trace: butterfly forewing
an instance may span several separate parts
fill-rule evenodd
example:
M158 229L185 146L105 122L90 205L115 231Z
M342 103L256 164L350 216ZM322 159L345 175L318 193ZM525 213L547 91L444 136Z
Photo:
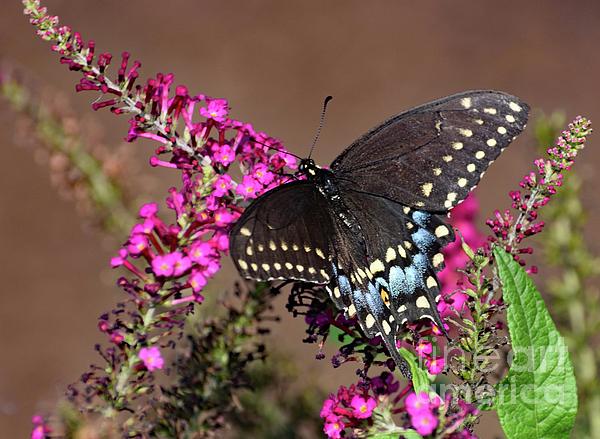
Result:
M446 212L463 200L476 185L488 167L508 144L525 128L529 107L516 97L495 91L473 91L452 96L416 108L391 118L367 133L351 145L330 166L340 181L347 188L379 195L415 208L433 212Z
M296 181L276 188L253 202L246 210L231 232L230 248L233 260L240 273L246 277L262 281L281 279L299 280L321 284L327 284L331 278L331 270L329 240L333 233L332 221L328 212L326 200L314 185L306 181Z

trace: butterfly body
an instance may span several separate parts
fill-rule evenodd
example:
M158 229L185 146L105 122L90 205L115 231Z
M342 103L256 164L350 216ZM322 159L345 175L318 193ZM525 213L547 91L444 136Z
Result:
M340 154L327 170L320 168L310 159L301 160L296 179L266 193L252 202L231 231L231 253L238 270L246 277L261 280L297 280L325 285L334 303L350 317L356 316L365 334L370 337L380 335L395 361L407 376L408 370L395 348L396 335L404 323L429 318L443 331L443 325L436 306L441 294L436 272L443 268L442 247L455 239L453 231L445 222L445 215L468 195L491 163L526 125L528 106L513 96L493 91L473 91L441 99L390 118L361 137Z

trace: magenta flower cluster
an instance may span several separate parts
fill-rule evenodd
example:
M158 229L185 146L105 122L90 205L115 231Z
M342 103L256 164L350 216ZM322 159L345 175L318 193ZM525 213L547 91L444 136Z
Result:
M538 219L538 211L542 206L546 205L562 184L564 171L570 169L575 158L586 142L586 138L591 132L591 122L585 118L578 116L569 125L567 130L563 131L557 140L557 144L546 151L549 156L535 160L536 172L531 172L522 178L520 185L521 189L508 193L512 200L511 206L515 213L508 209L503 212L495 211L493 218L487 220L486 224L491 228L493 235L489 240L503 246L523 267L527 264L521 255L533 253L533 249L529 247L522 247L521 243L526 238L540 233L544 227L544 222ZM537 267L529 267L528 272L537 272Z
M397 392L400 386L399 382L395 380L392 374L384 371L382 374L370 380L368 384L362 383L358 385L352 385L348 387L340 386L336 394L328 397L324 402L319 416L324 420L324 431L328 438L335 439L342 437L346 428L367 428L374 411L383 397Z

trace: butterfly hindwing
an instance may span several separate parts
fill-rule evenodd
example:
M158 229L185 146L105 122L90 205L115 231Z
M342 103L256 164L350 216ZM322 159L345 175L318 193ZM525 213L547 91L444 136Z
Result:
M380 314L379 308L383 305L386 314L385 319L390 322L390 315L395 323L413 322L424 316L431 318L437 325L441 323L437 313L436 302L440 298L435 272L443 269L444 261L441 251L443 246L455 239L451 227L447 226L439 216L398 204L385 198L373 196L350 190L345 197L348 208L360 225L364 235L363 266L355 259L349 263L356 266L351 275L365 295L378 297L369 304ZM354 249L354 253L359 253L359 249Z
M258 198L247 208L230 233L230 249L234 263L241 274L245 277L260 280L299 280L321 284L328 284L332 274L331 270L329 241L333 231L331 219L328 212L326 200L314 185L306 181L295 181L283 185Z
M529 106L515 97L504 93L492 91L472 91L448 97L413 109L389 119L360 138L335 159L331 166L341 184L364 192L382 196L417 209L441 213L449 210L465 198L478 183L482 175L501 152L524 128L527 121Z

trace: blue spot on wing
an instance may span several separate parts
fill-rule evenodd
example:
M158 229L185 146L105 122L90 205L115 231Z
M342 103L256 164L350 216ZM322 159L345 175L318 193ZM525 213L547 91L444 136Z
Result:
M435 236L425 229L420 227L416 232L411 235L413 241L419 249L421 251L427 253L431 246L435 241Z
M413 220L421 227L427 227L428 224L431 217L431 214L421 211L414 211L412 215Z

